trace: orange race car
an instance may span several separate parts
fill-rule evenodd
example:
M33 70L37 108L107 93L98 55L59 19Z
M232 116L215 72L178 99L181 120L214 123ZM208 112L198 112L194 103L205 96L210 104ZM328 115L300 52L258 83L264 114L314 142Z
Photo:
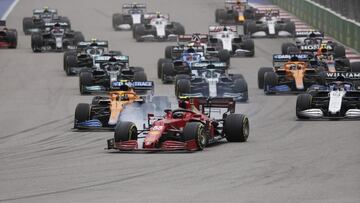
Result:
M139 82L121 81L114 84L117 88L117 91L113 91L109 92L109 96L98 96L94 97L91 104L85 103L79 103L75 110L74 129L112 129L122 120L135 122L138 124L142 124L147 121L147 117L148 113L155 113L159 111L163 112L163 110L170 107L170 103L167 97L157 96L150 97L150 95L144 95L140 96L139 93L143 93L149 90L153 90L153 82L151 81Z
M309 63L308 55L304 54L290 55L275 54L273 57L273 68L260 68L258 72L258 85L260 89L264 89L265 94L284 93L293 93L305 91L307 90L307 88L315 84L325 84L326 74L325 72L311 67Z

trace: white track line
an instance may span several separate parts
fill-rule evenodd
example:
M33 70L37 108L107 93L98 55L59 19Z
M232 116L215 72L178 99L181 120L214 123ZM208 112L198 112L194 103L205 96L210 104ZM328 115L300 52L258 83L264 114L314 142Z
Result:
M7 17L15 7L19 1L20 0L15 0L10 6L4 14L1 19L2 20L6 20Z

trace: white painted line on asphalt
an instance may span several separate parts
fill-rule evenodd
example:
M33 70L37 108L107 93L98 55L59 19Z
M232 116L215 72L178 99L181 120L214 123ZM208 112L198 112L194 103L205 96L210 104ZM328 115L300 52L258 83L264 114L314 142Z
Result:
M20 0L15 0L10 6L4 14L1 19L2 20L6 20L7 17L15 7L19 1Z

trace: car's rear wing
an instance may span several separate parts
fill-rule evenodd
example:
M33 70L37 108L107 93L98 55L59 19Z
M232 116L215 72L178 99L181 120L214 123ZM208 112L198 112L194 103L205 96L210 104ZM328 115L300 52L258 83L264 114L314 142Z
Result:
M77 46L78 49L82 49L86 48L90 46L94 46L99 47L108 48L108 41L104 40L105 41L83 41L78 43Z
M316 44L312 45L301 45L300 48L301 51L306 51L313 52L318 51L321 47L321 45L319 44ZM327 51L333 51L334 49L334 47L332 45L328 44L327 44L325 48L326 48Z
M356 80L360 81L360 72L327 72L326 75L326 80L339 80L339 78L341 78L345 80L350 81Z
M33 11L33 15L36 15L45 13L45 11L49 13L56 14L57 14L57 9L34 9Z
M272 15L273 16L279 16L280 14L280 10L278 9L263 8L261 9L256 9L255 14L258 15L262 16L270 12Z
M95 63L100 63L98 64L109 62L117 62L128 63L129 61L129 57L124 55L120 56L97 56L95 59Z
M178 35L177 40L178 44L181 45L185 44L189 42L207 43L208 43L208 35L206 34L194 33L196 34L188 34L182 35Z
M146 4L142 4L132 3L130 4L123 4L122 7L124 9L146 9Z
M236 2L244 3L242 4L247 3L248 3L248 0L225 0L225 4L228 5L234 5L238 3Z
M227 31L236 32L237 34L237 26L226 26L216 25L214 26L209 26L209 32L210 36L211 34L227 30Z
M129 89L138 90L154 90L154 82L152 81L136 81L123 80L119 81L116 81L112 83L112 88L113 90L128 91Z
M309 30L307 31L297 31L295 34L295 38L302 38L311 36L312 37L317 37L321 38L324 37L324 32L318 31Z
M144 14L144 19L146 20L150 20L154 18L157 18L159 16L161 18L167 19L168 20L170 19L170 15L168 14L158 14L154 12L150 12L152 13L148 13Z
M218 108L227 109L228 112L233 113L235 112L236 101L232 98L215 97L211 98L198 97L196 98L189 98L192 99L195 105L197 105L199 110L203 112L207 109L210 108Z
M309 55L307 54L295 54L291 55L281 54L274 54L273 57L273 65L274 67L278 67L285 63L289 61L309 61Z
M227 69L228 66L226 62L197 62L192 64L192 69L204 69L202 68L211 69Z
M46 22L44 25L45 28L51 28L55 26L56 25L62 28L68 28L69 26L70 25L66 22Z
M195 52L204 52L204 47L202 46L173 46L172 51L172 53L182 53L187 50L191 48L194 49Z

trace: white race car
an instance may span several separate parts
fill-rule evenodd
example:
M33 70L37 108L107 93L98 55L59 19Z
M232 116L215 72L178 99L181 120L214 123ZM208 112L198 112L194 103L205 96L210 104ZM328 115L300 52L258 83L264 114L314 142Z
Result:
M133 36L138 42L147 41L176 41L178 35L182 35L185 34L185 29L180 23L176 22L171 22L168 14L152 13L148 13L144 15L144 19L145 23L134 26L133 32Z
M280 36L287 37L294 36L295 34L295 23L291 21L288 19L281 18L279 17L280 13L280 11L275 9L268 9L266 10L257 10L256 12L256 16L257 20L246 20L244 24L244 33L250 35L254 37L262 37L266 36L275 37Z
M209 37L210 35L209 45L217 50L226 50L233 56L243 55L251 57L254 56L255 52L254 41L251 39L245 37L238 34L237 30L237 26L210 26L209 29Z

